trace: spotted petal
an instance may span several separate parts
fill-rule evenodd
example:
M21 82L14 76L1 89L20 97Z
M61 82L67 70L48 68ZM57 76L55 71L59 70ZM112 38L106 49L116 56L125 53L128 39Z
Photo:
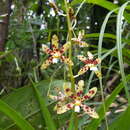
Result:
M67 44L66 42L60 50L61 54L62 54L68 50L70 46L70 42L67 42Z
M64 101L65 100L66 96L61 92L60 91L58 96L53 95L49 95L49 96L52 100L59 101L57 100Z
M52 62L53 58L51 57L50 57L41 65L41 69L46 69L51 63L52 65Z
M59 98L58 96L50 95L49 94L49 98L51 98L51 99L56 101L60 99Z
M98 88L94 87L88 91L83 97L82 101L87 100L88 100L94 97L97 91L97 89Z
M78 83L78 85L76 85L76 92L78 96L79 94L79 97L81 93L82 95L83 91L84 81L82 80L81 79Z
M83 62L88 59L82 55L78 55L77 58Z
M47 46L43 44L42 43L42 48L43 52L45 52L47 54L52 55L53 53L53 51L52 50L47 47L49 46Z
M58 48L58 43L59 39L58 39L57 35L53 35L52 38L52 44L53 50L59 49Z
M81 75L85 73L89 68L89 67L90 66L86 65L80 69L78 73L78 75Z
M71 85L68 83L64 83L63 88L64 90L64 94L69 97L70 96L73 94L71 90Z
M71 40L75 43L79 45L81 47L88 47L89 46L88 43L85 42L80 40L77 38L72 38Z
M101 63L101 59L99 58L96 59L97 64L100 64Z
M69 64L67 65L73 66L73 62L68 58L64 56L60 56L62 57L60 58L62 62L64 62L65 64Z
M94 71L94 72L97 76L99 78L102 76L101 73L96 66L90 66L90 70Z
M94 71L98 78L102 77L102 76L101 72L97 70L98 71Z
M88 47L90 45L84 41L81 41L77 43L80 45L78 46L83 47Z
M90 117L98 119L96 118L99 118L98 114L95 112L95 110L90 107L86 105L82 105L82 107L85 113L89 115Z
M87 54L89 59L93 59L93 54L92 53L88 51Z
M65 105L64 106L61 102L60 104L57 104L54 109L55 110L57 111L57 114L62 114L72 109L74 105L73 103L69 103Z

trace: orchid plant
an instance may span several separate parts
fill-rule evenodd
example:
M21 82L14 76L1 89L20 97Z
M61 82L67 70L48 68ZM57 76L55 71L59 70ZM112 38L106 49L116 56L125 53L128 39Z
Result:
M51 48L50 50L48 46L43 44L42 47L43 52L45 52L45 53L50 55L50 57L41 65L41 69L45 69L50 65L56 63L58 63L59 59L62 63L63 62L71 66L73 65L73 63L70 59L65 56L62 55L69 49L70 45L70 43L68 42L64 44L60 49L59 46L59 41L57 36L55 35L53 35L52 40L52 51Z
M49 97L53 100L57 102L57 103L54 108L54 112L55 110L57 114L62 114L70 110L72 110L77 113L79 113L83 111L83 114L88 114L90 117L98 119L99 117L95 110L88 105L87 106L86 102L94 97L97 91L97 88L95 87L91 88L87 93L84 93L83 89L84 85L84 81L82 80L80 80L76 85L75 82L75 78L83 74L88 70L93 70L99 79L101 76L101 74L99 70L98 69L97 65L101 63L101 61L99 58L95 59L94 58L93 54L89 52L87 52L88 58L87 58L82 55L78 55L77 58L82 61L85 65L85 66L80 69L77 75L74 76L73 74L73 70L72 66L74 65L72 59L73 51L72 51L74 43L81 47L87 47L90 45L83 40L84 36L84 30L79 31L78 36L75 35L73 28L76 23L73 25L74 22L71 21L76 21L76 15L74 14L74 10L71 8L69 8L66 0L64 0L65 4L66 12L66 14L63 14L62 12L62 16L64 16L67 18L68 30L67 43L66 43L61 47L59 47L59 40L57 36L58 35L54 35L53 34L51 42L52 48L51 50L47 45L43 44L42 47L43 52L44 52L49 55L48 59L41 65L41 69L46 69L52 64L58 63L58 61L59 61L63 62L69 66L68 71L70 75L69 75L71 82L72 83L67 83L66 81L63 85L63 91L60 90L56 95L53 95L49 94ZM52 2L49 1L50 6L51 6L57 15L61 15L61 11L58 8L55 3L51 1ZM64 53L68 51L66 50L69 50L68 55L69 53L69 57L64 56ZM76 113L74 120L78 119L77 118L77 115ZM74 34L74 38L72 34L72 32ZM77 127L78 129L78 125L74 127Z
M94 97L97 91L97 88L95 87L91 88L86 94L83 94L83 90L84 82L83 80L80 80L76 86L75 84L75 92L72 92L71 89L71 85L70 85L66 83L64 83L63 87L64 91L62 93L61 90L58 94L58 96L50 95L48 96L52 99L56 101L58 101L58 102L54 108L54 110L58 113L56 114L61 114L73 109L74 111L79 113L80 111L81 113L81 108L83 109L84 113L89 115L89 116L93 118L97 118L99 117L97 113L96 113L94 109L93 109L84 103L86 101Z

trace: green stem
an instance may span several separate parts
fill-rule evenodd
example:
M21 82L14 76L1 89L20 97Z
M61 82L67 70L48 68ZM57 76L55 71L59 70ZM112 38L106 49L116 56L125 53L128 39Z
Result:
M64 0L66 12L67 18L68 32L68 40L71 44L70 43L69 54L70 61L72 58L72 41L71 43L72 35L72 27L69 14L69 9L67 3L67 2L68 1ZM69 66L69 70L71 81L71 86L72 92L76 92L75 91L74 78L72 70L72 66Z
M74 120L75 130L78 130L78 116L76 112L74 115Z
M105 99L104 96L103 89L102 80L102 76L99 80L101 92L101 94L103 105L104 115L106 112ZM109 130L107 117L105 114L105 120L106 126L106 130ZM101 67L100 70L101 72Z
M70 61L72 58L72 41L71 43L72 35L72 25L70 19L69 13L69 9L67 3L67 2L68 1L64 0L66 12L67 18L68 32L68 40L71 44L70 43L69 54ZM72 92L76 93L75 92L75 83L73 74L72 70L72 66L69 66L69 70L71 81L71 88ZM74 124L71 125L74 125L74 130L78 130L78 120L77 113L74 113L74 116L72 113L72 117L71 122L73 123L74 121ZM69 130L72 128L70 126Z

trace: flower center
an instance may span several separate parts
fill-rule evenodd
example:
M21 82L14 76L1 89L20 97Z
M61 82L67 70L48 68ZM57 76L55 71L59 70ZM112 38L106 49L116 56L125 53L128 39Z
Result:
M81 101L77 100L75 102L75 106L80 106L81 105Z
M61 55L62 54L58 51L59 52L55 52L53 56L53 61L51 62L55 63L58 63L59 59Z
M53 58L60 58L61 55L60 52L56 52L53 56Z
M74 111L76 112L80 112L81 101L80 100L76 100L75 102Z

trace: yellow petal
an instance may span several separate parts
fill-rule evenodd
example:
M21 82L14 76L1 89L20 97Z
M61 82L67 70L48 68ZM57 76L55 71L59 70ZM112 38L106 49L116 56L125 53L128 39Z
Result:
M62 104L61 106L57 106L55 109L57 112L57 114L62 114L68 111L68 110L73 109L74 104L73 103L69 103L65 105Z
M62 54L68 50L71 44L72 43L68 42L66 43L65 43L61 49L60 50L60 51Z
M93 59L93 54L92 53L88 51L87 54L89 59Z
M89 68L89 67L90 66L86 65L80 69L78 73L78 75L81 75L85 73Z
M97 89L98 88L94 87L88 91L83 97L83 100L81 101L88 100L94 97L97 91Z
M41 65L41 69L45 69L52 63L52 59L54 58L50 57Z
M89 115L90 117L98 119L96 118L99 118L98 114L95 112L95 110L90 107L86 105L82 105L82 107L85 113Z
M64 83L63 86L64 91L65 95L69 97L70 96L73 94L71 90L71 85L68 83Z
M52 38L52 45L57 48L58 48L58 43L59 39L58 39L57 35L53 35Z
M80 40L77 38L72 38L71 40L76 44L77 44L81 47L88 47L89 45L89 44L85 42Z
M78 93L82 94L83 90L84 82L85 81L81 80L77 83L79 84L76 86L76 93Z
M43 44L42 47L43 52L45 52L47 54L52 55L53 54L52 50L48 48L49 47Z
M48 95L50 99L51 98L53 100L58 100L58 96L50 95Z
M78 55L77 58L83 62L88 59L82 55Z
M68 65L73 66L73 62L68 58L64 56L61 56L60 58L64 63Z
M79 43L80 47L88 47L89 45L89 44L83 41L80 41Z
M96 59L96 60L99 65L101 63L101 59L99 58Z
M102 75L100 71L94 71L98 78L102 77Z

